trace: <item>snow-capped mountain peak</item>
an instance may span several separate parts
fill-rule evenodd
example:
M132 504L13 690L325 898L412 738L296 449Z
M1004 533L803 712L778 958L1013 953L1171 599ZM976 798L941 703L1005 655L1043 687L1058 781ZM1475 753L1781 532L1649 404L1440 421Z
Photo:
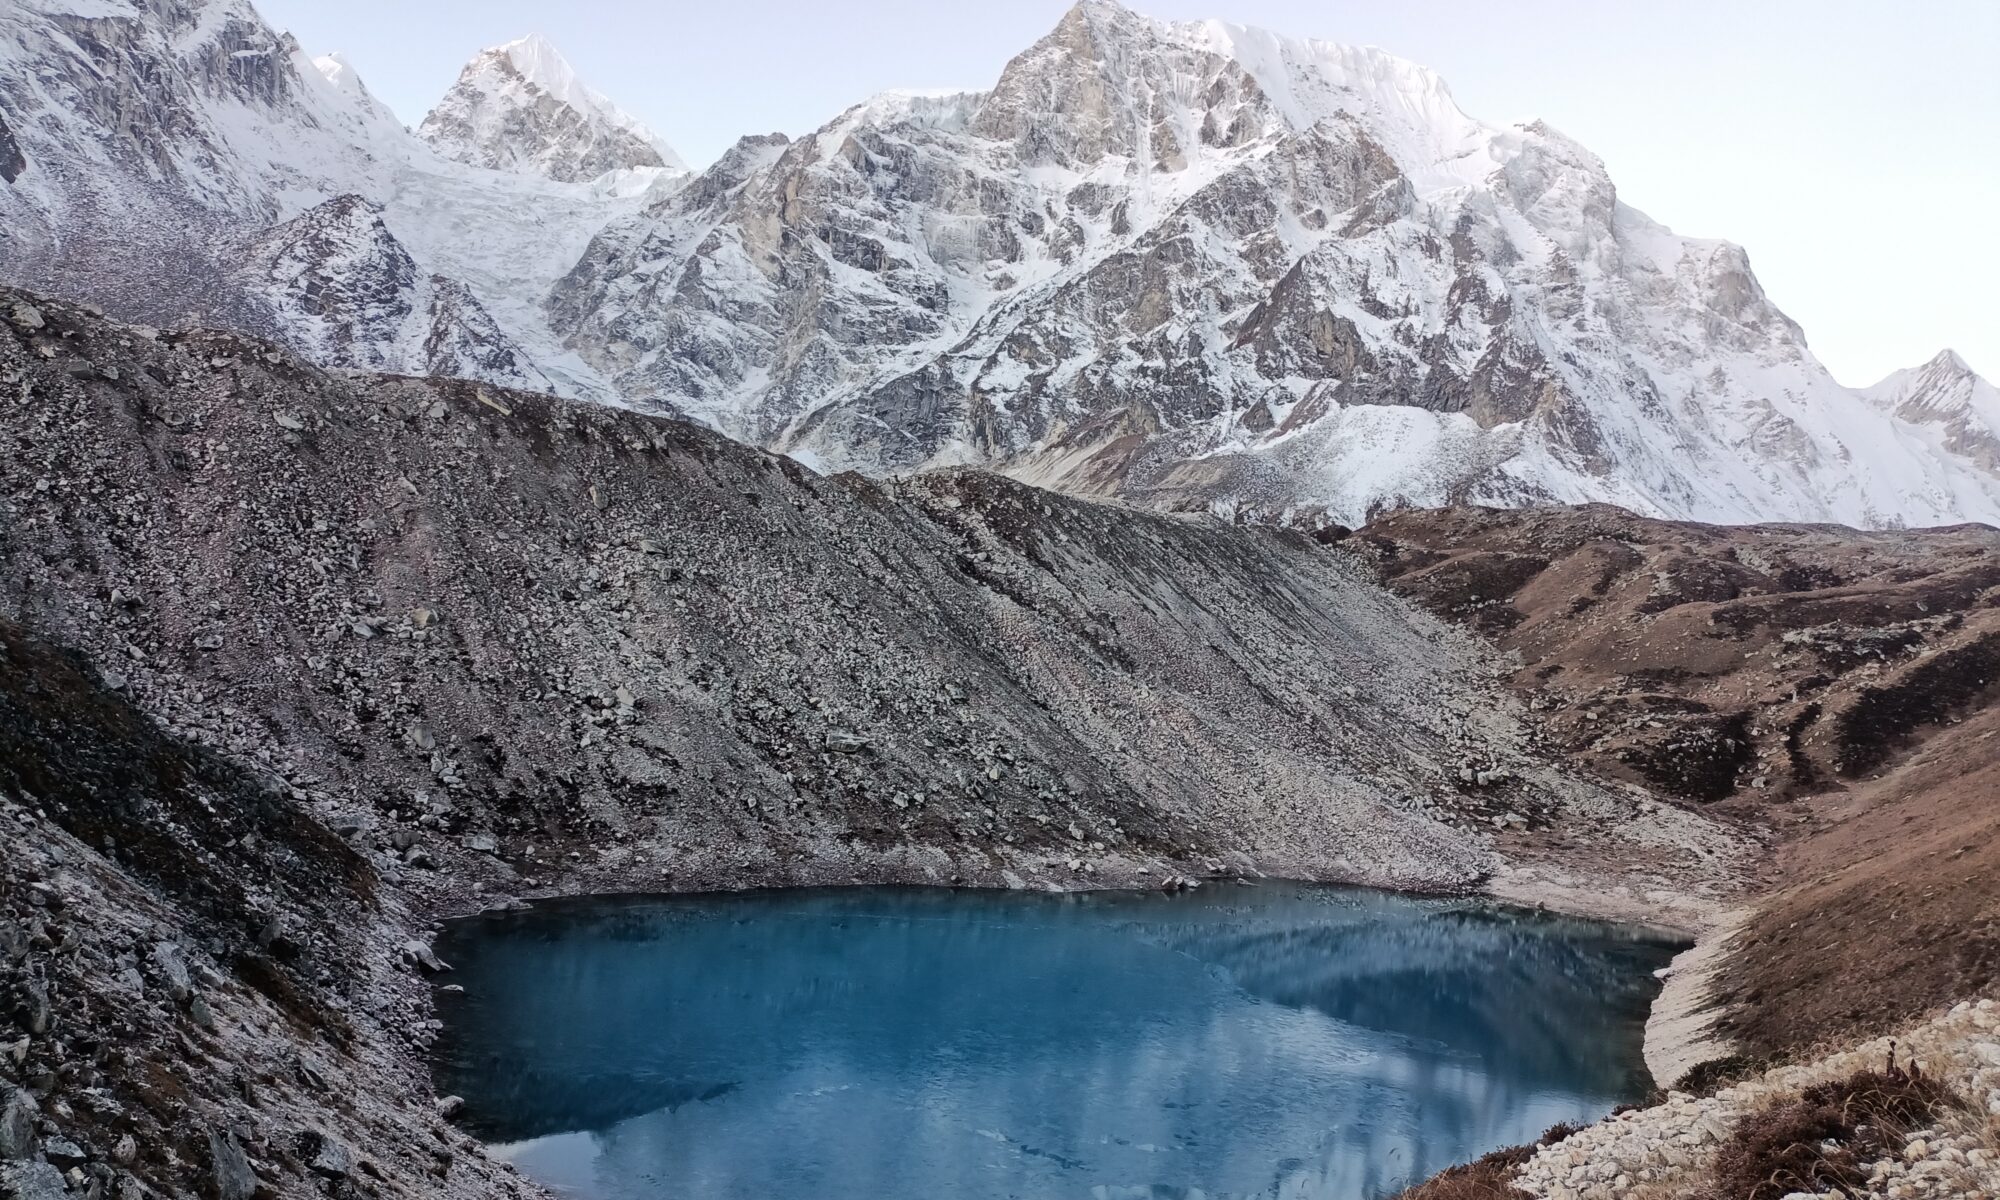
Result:
M637 127L638 123L625 115L602 96L582 84L573 67L546 36L539 33L531 33L521 38L489 49L486 53L504 57L527 82L540 88L564 103L586 112L600 112L632 127Z
M533 34L481 52L465 67L455 85L421 123L418 134L444 157L488 168L540 175L563 182L586 182L620 170L686 174L687 165L663 139L580 80L573 68L544 35Z
M1920 366L1897 371L1861 393L1877 407L1932 433L1944 448L1982 463L1992 470L2000 470L2000 389L1979 375L1958 353L1948 347Z
M342 53L336 51L313 58L313 64L324 79L338 91L345 92L354 89L366 90L358 74Z
M365 140L395 139L395 131L402 129L401 123L389 108L373 95L359 74L342 53L334 52L312 59L312 65L338 101L337 110L358 120L364 128L373 131Z
M745 178L711 173L632 220L610 224L553 296L549 312L568 345L636 402L664 406L824 466L882 473L973 462L1051 486L1260 518L1361 520L1395 505L1607 501L1648 513L1708 520L1834 520L1874 526L2000 516L2000 481L1909 418L1883 412L1832 379L1759 285L1740 246L1679 236L1623 203L1601 158L1543 122L1500 127L1468 116L1436 73L1380 50L1298 38L1223 23L1155 21L1109 0L1085 0L1007 65L991 90L937 101L878 97L789 145Z

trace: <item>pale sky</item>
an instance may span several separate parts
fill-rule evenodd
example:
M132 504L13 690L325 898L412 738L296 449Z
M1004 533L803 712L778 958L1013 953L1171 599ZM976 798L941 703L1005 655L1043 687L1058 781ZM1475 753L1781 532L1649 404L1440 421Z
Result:
M1743 244L1768 294L1803 327L1815 352L1845 384L1864 384L1951 346L1990 378L2000 378L2000 4L1997 0L1684 0L1670 5L1594 0L1411 0L1317 3L1306 0L1129 0L1136 10L1172 20L1213 17L1299 35L1378 46L1439 71L1466 112L1497 124L1539 116L1600 154L1626 202L1683 233ZM699 167L744 133L806 133L866 96L891 88L988 88L1008 59L1056 25L1066 0L745 0L635 3L599 0L254 0L264 15L315 54L342 50L373 91L413 125L478 49L535 31L549 36L589 84L644 121Z

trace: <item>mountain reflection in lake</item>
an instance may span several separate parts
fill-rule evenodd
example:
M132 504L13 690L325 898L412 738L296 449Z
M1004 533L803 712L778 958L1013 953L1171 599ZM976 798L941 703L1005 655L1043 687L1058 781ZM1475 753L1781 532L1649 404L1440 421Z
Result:
M1566 1120L1594 1119L1643 1090L1642 1023L1672 945L1612 928L1465 902L1283 884L1208 888L1189 896L1104 893L1076 896L908 889L858 889L567 902L456 923L439 945L465 994L440 994L439 1092L465 1096L467 1126L532 1176L563 1192L605 1200L978 1200L1000 1198L1359 1200Z

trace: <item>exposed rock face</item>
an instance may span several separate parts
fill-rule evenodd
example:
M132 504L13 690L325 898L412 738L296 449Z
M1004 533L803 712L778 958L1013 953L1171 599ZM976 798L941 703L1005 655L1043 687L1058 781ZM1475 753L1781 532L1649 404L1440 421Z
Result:
M249 229L278 215L261 188L246 178L252 169L225 151L211 117L219 108L286 106L299 101L298 78L288 63L296 48L272 33L241 0L208 0L120 12L108 6L80 6L48 0L24 0L0 10L0 116L10 131L0 158L37 162L42 171L9 174L9 189L0 192L0 224L7 226L6 273L9 279L58 282L111 304L129 296L133 308L189 309L217 273L214 249L222 228Z
M41 326L0 335L0 366L15 382L2 425L11 539L0 582L14 610L96 657L168 722L243 753L275 736L317 789L370 795L371 826L488 834L529 874L537 854L587 848L593 870L701 872L726 881L745 856L815 866L894 852L922 879L1060 870L1094 843L1124 854L1415 886L1468 887L1492 869L1491 818L1509 810L1558 824L1574 806L1632 805L1541 765L1471 651L1364 579L1357 567L1303 535L1095 508L986 475L949 474L893 485L829 478L678 422L464 385L336 378L223 335L162 336L156 344L43 304ZM618 839L704 847L637 869ZM230 715L201 698L228 690Z
M685 174L687 167L667 144L578 80L572 68L544 37L534 35L484 51L465 67L456 83L418 128L421 137L447 158L496 170L526 172L565 182L584 183L612 172L647 170Z
M165 733L80 657L45 644L13 620L0 617L0 929L21 933L20 953L0 955L0 1002L35 993L53 1002L40 1030L8 1028L0 1061L0 1110L36 1112L54 1133L38 1145L11 1142L6 1162L0 1193L38 1196L172 1194L249 1196L262 1181L280 1196L310 1191L285 1143L296 1114L311 1112L367 1132L372 1163L391 1196L501 1194L517 1186L413 1098L427 1087L421 1063L408 1053L421 1026L416 996L379 943L404 918L385 908L377 871L266 771L245 768L186 738ZM88 1186L67 1192L62 1169L80 1169ZM53 1181L52 1191L25 1191L32 1172Z
M250 312L234 324L275 336L325 364L409 374L469 377L544 389L551 383L507 337L465 285L439 275L426 275L386 226L380 207L356 195L334 198L262 234L248 246L236 275Z
M0 181L12 185L27 168L28 164L3 117L0 117Z

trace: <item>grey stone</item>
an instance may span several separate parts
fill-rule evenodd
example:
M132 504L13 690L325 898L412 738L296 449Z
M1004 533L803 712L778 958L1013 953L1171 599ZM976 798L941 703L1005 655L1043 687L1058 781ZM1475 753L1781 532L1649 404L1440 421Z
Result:
M23 996L17 1007L17 1018L22 1027L31 1035L40 1036L47 1033L53 1024L53 1014L46 983L39 980L28 982L23 991Z
M252 1200L258 1186L258 1178L243 1148L232 1131L211 1129L208 1134L213 1189L216 1200Z
M36 1151L36 1120L39 1109L34 1097L24 1089L0 1084L0 1125L0 1160L18 1160L32 1158Z
M67 1200L68 1193L61 1171L53 1165L43 1162L0 1162L0 1200ZM230 1200L248 1200L246 1196Z
M82 1166L90 1161L91 1156L79 1145L66 1137L52 1136L45 1141L42 1148L43 1157L60 1168L65 1170Z
M193 981L183 953L178 945L164 941L154 945L151 957L162 978L169 996L177 1003L185 1003L192 993Z
M403 944L402 953L405 962L416 966L427 972L434 973L446 971L452 969L438 957L429 943L419 939L411 939Z
M300 1157L304 1159L309 1170L324 1177L336 1179L346 1177L354 1168L354 1155L352 1150L340 1140L317 1130L307 1130L300 1134L298 1140Z

